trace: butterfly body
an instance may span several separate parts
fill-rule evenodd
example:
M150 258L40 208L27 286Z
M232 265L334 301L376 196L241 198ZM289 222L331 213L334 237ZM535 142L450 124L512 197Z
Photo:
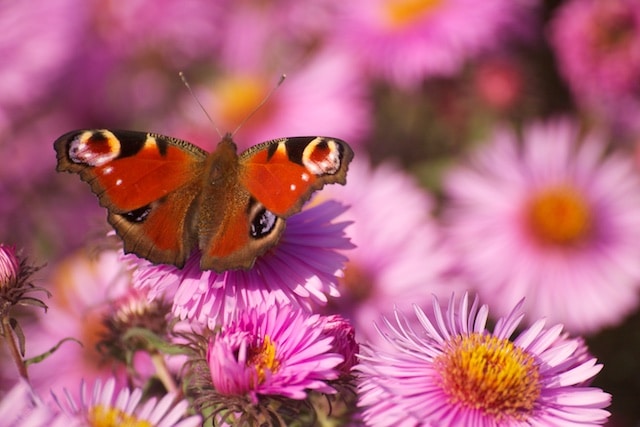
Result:
M254 146L239 155L230 135L225 136L214 151L209 153L185 141L153 133L101 130L80 130L67 133L54 142L58 161L57 170L76 173L89 184L103 207L107 208L109 221L123 241L125 253L132 252L155 263L171 264L182 267L194 248L198 248L202 254L200 265L202 269L219 271L251 267L256 258L276 244L285 226L285 219L298 211L313 192L330 183L345 184L347 168L354 154L345 142L338 139L321 137L301 137L277 139Z

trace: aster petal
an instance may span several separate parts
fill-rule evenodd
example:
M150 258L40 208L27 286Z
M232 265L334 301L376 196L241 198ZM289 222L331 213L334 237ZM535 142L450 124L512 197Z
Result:
M604 365L596 364L596 359L594 358L574 368L563 373L561 373L556 376L559 385L564 386L569 386L581 383L591 378L601 371Z

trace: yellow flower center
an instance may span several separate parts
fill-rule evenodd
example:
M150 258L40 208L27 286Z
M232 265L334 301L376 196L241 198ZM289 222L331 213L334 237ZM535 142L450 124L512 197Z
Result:
M534 235L544 242L560 245L568 245L576 243L587 237L591 229L591 214L589 206L583 196L573 189L567 186L561 186L545 190L533 198L529 207L529 225Z
M534 358L508 340L489 335L474 333L467 336L457 336L448 341L443 353L435 359L435 365L441 377L441 387L448 396L451 403L482 411L498 420L508 419L525 420L534 408L535 404L541 393L540 375Z
M266 377L266 371L273 373L277 371L280 364L276 356L276 349L275 345L271 340L269 336L265 336L264 340L261 346L250 349L248 358L247 359L247 365L255 367L258 375L258 383L263 383Z
M152 424L146 420L139 420L135 415L124 413L119 409L111 407L106 407L101 405L97 405L89 409L88 419L90 427L116 427L120 426L127 427L152 427Z
M395 28L411 25L435 9L443 3L443 0L388 0L385 5L385 12L387 21L390 27Z
M268 93L268 87L263 80L252 76L239 76L224 78L217 81L213 89L213 93L220 99L220 109L217 113L223 125L231 130L244 121L249 115L253 113ZM254 124L264 119L267 112L263 105L251 119L251 123Z

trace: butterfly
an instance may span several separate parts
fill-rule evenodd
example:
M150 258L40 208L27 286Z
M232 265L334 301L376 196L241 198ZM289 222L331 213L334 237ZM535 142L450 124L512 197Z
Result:
M123 242L125 253L133 253L156 264L172 264L181 269L195 247L201 251L200 269L220 271L251 268L257 258L277 243L285 227L285 219L298 212L315 191L327 184L345 184L348 166L354 154L348 143L336 138L313 136L275 139L254 146L239 154L230 134L224 136L214 151L209 153L186 141L158 134L134 131L92 130L69 131L54 142L57 159L57 171L75 173L90 185L100 204L108 210L107 219Z

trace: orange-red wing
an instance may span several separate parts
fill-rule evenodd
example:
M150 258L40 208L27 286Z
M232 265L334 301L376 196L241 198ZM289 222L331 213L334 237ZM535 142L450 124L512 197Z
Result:
M313 136L288 138L266 142L250 148L241 155L240 181L250 194L274 214L285 218L299 211L303 203L308 200L313 192L330 183L345 183L348 164L353 157L353 152L346 142L339 139Z
M99 198L102 205L115 212L128 212L139 208L159 199L191 182L199 179L206 152L184 141L160 135L127 131L87 130L71 132L60 137L55 143L58 159L58 170L78 173L82 179L90 184L93 191Z

